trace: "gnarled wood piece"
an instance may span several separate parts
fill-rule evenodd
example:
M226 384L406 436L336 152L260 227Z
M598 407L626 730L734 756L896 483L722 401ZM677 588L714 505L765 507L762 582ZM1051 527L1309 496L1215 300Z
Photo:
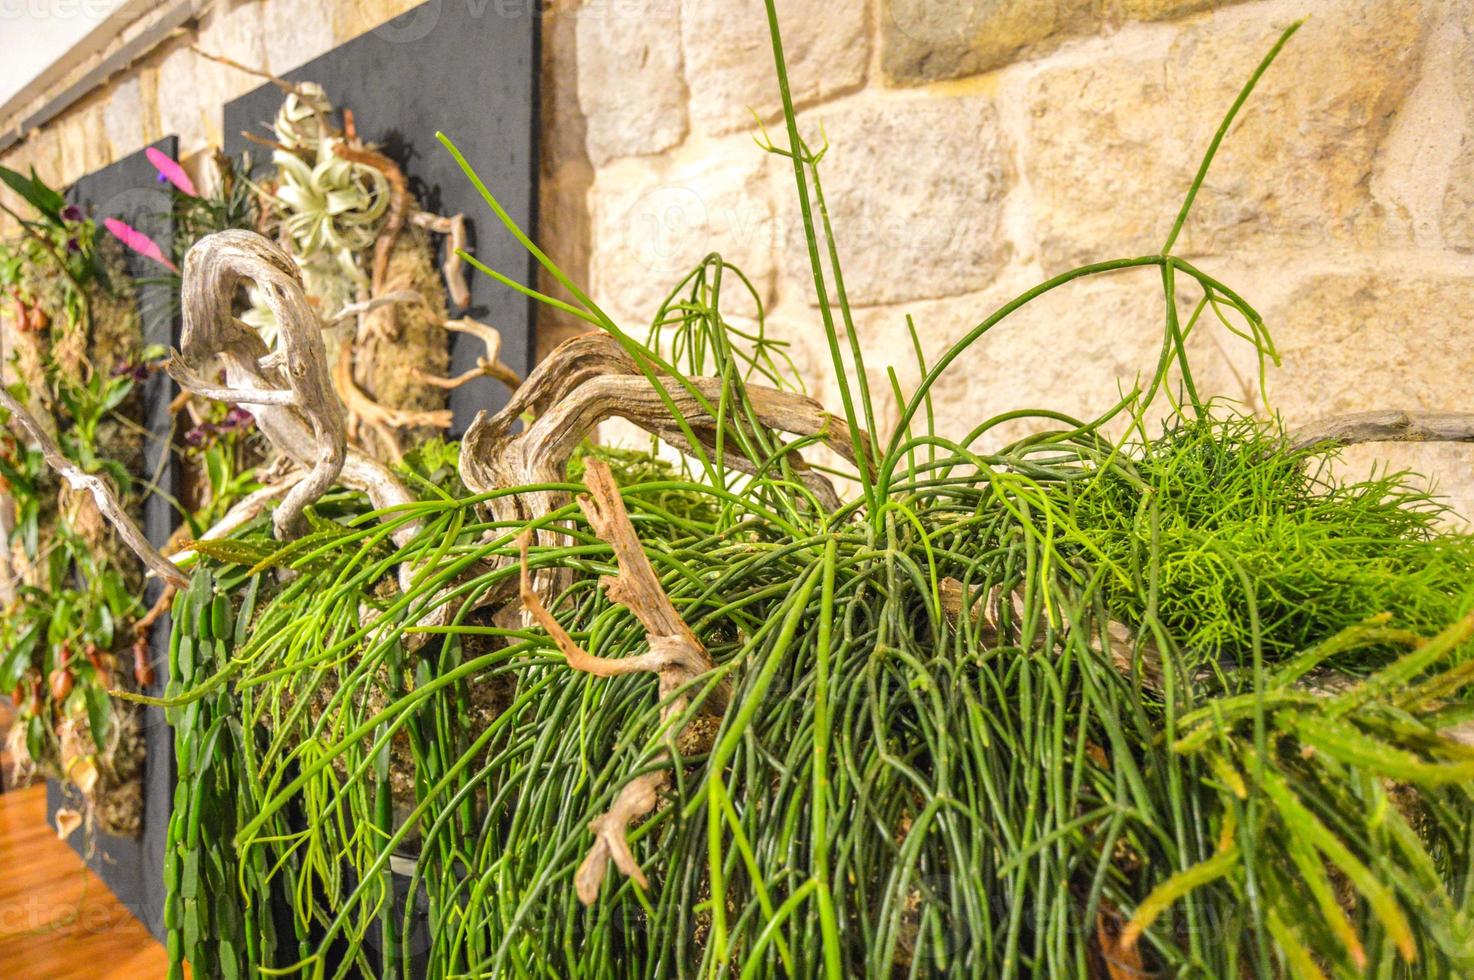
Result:
M480 412L463 437L460 455L461 478L475 493L564 480L569 456L601 421L621 417L687 451L692 451L657 390L613 338L603 333L590 333L567 340L542 362L514 393L507 406L493 416ZM797 436L818 436L843 458L854 462L856 454L847 425L824 410L818 402L804 395L750 384L745 390L763 426ZM492 499L489 507L498 520L525 521L550 512L566 503L566 495L555 491L529 491L519 495ZM708 410L683 386L672 379L664 382L665 392L705 447L715 446L716 422ZM802 466L802 460L791 456L802 478L825 506L837 506L838 498L826 477ZM709 406L718 403L725 380L713 376L687 379ZM728 438L725 459L733 467L749 472L754 464L739 453ZM519 435L512 429L526 413L536 419Z
M481 340L486 350L485 354L477 359L477 366L453 378L444 378L417 370L417 375L422 382L444 389L453 389L479 377L490 377L501 382L513 391L523 383L521 377L510 367L502 362L499 357L502 340L500 333L492 327L468 317L446 321L443 325L446 330L469 334Z
M0 385L0 405L10 413L10 421L38 445L46 462L75 490L90 493L98 509L112 524L125 544L136 553L148 568L170 584L179 587L187 586L187 579L180 569L156 550L124 509L112 484L100 475L85 472L65 456L46 431L4 387Z
M619 573L601 580L610 599L626 606L647 631L649 653L617 659L597 657L578 646L545 607L532 584L527 561L530 531L521 536L521 597L526 610L552 636L571 668L604 678L643 671L657 674L662 723L687 709L688 698L673 694L714 666L706 650L672 604L641 545L607 462L590 458L584 477L590 493L579 496L579 503L596 535L612 547ZM645 889L649 883L627 844L628 825L654 808L658 794L669 778L665 770L638 775L623 786L608 810L589 823L596 840L575 874L575 890L585 906L596 900L610 861Z
M171 360L168 371L182 387L214 397L244 390L259 399L267 391L286 392L279 403L252 403L257 425L272 445L308 471L288 491L272 518L278 538L293 537L303 529L302 511L338 480L367 494L376 509L414 502L415 498L389 468L347 446L342 407L332 386L319 319L308 303L297 270L284 250L254 232L232 230L213 234L198 241L186 255L182 292L184 322L180 349ZM248 282L257 286L279 323L279 351L270 353L258 334L232 315L237 295ZM203 383L218 365L225 369L225 389ZM396 531L395 542L404 543L416 532L413 523Z
M1474 413L1442 412L1410 412L1398 410L1385 410L1350 414L1322 419L1294 430L1289 439L1291 449L1327 448L1373 442L1474 442Z
M459 213L447 217L426 212L419 212L410 217L412 223L429 231L449 236L449 240L446 244L446 257L441 267L448 293L454 305L463 309L470 304L470 294L465 274L462 253L469 245L464 216Z

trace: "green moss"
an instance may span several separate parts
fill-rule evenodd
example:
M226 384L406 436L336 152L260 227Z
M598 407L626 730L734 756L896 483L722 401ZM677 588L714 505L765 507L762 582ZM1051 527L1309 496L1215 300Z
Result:
M1128 574L1106 578L1107 604L1132 627L1141 630L1152 610L1191 668L1214 664L1227 669L1247 664L1253 644L1251 607L1256 610L1265 657L1278 660L1377 614L1390 613L1394 624L1417 631L1437 631L1474 606L1474 537L1447 529L1445 508L1413 485L1411 473L1387 473L1340 484L1327 477L1328 455L1287 450L1280 425L1230 413L1221 417L1175 418L1162 438L1125 448L1129 469L1111 470L1071 500L1072 519L1114 565Z

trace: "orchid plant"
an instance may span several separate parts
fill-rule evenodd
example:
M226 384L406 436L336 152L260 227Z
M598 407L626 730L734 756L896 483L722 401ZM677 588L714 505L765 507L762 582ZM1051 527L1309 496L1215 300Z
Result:
M137 832L136 779L140 764L129 711L114 711L106 692L131 676L119 668L120 655L133 646L132 684L147 686L152 667L132 625L144 616L139 568L126 551L106 545L109 532L89 498L51 476L39 448L7 436L0 450L0 501L6 533L1 561L7 607L0 619L0 684L17 706L21 722L12 735L12 751L22 768L34 767L81 790L90 810L84 821L115 833ZM2 312L15 336L5 364L7 392L30 413L44 417L62 455L82 474L103 477L125 501L136 502L144 482L126 461L137 460L140 436L134 392L156 367L165 349L140 347L138 311L116 253L109 257L97 223L37 176L0 168L0 177L29 207L28 214L5 208L21 230L17 239L0 245L0 285L9 299ZM102 225L126 246L167 266L170 262L151 239L111 217Z

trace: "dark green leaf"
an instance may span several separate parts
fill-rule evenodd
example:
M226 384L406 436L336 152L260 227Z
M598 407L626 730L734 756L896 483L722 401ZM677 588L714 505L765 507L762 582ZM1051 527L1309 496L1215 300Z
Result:
M99 750L104 750L111 720L111 711L110 700L104 689L95 682L82 685L85 695L86 707L93 740Z

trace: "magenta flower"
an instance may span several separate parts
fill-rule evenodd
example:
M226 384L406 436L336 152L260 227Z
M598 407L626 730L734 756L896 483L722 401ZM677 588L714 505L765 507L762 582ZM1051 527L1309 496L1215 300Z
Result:
M189 196L199 196L191 179L178 162L155 148L149 147L144 150L146 156L159 172L160 180L166 180L183 193Z
M107 218L104 222L105 227L128 248L165 266L178 275L180 269L163 254L159 246L149 237L121 220L114 218Z

